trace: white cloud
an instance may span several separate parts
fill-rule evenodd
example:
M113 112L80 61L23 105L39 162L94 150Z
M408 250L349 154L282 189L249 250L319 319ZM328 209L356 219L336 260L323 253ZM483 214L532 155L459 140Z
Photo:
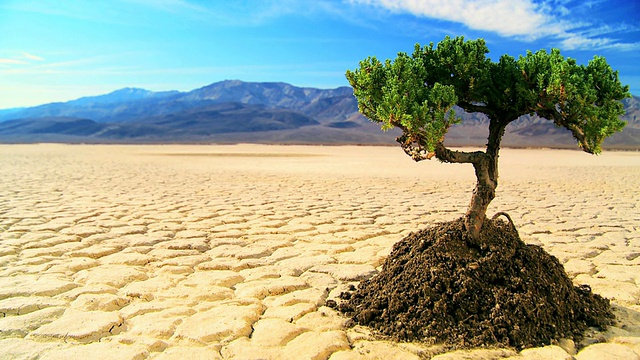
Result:
M562 48L568 50L579 50L593 48L603 48L611 45L611 40L604 38L597 39L593 39L577 34L566 34L564 38L560 43Z
M640 50L640 42L632 43L627 43L619 42L614 39L604 37L592 38L579 34L574 34L566 33L560 43L560 48L567 50L594 50L592 49L602 50L606 49L622 51L636 51Z
M30 60L39 61L44 61L45 59L39 56L34 55L29 53L24 52L23 55L26 58Z
M15 56L11 58L0 58L0 65L27 65L35 61L39 62L44 61L44 58L24 52L23 52L21 56Z
M27 64L27 62L22 60L14 59L12 59L0 58L0 64L16 65Z
M409 13L417 16L459 23L471 29L493 32L505 37L510 37L530 41L545 38L551 39L553 46L558 46L566 50L590 50L613 49L621 51L635 51L640 49L640 42L624 42L613 37L613 33L630 32L639 32L638 27L622 23L613 25L598 25L590 18L571 18L573 12L569 7L572 1L564 0L544 0L537 2L533 0L450 0L446 1L436 0L348 0L353 4L363 4L380 7L396 13ZM591 8L601 4L602 0L595 0L578 6Z
M555 26L549 27L551 16L544 11L542 7L528 0L451 0L447 1L435 0L351 0L355 3L361 3L382 7L395 12L408 12L417 16L422 16L436 19L461 23L472 29L495 32L503 36L515 36L535 39L551 32Z
M596 25L584 23L579 24L577 22L574 27L561 31L557 36L561 48L567 50L602 50L607 49L621 51L635 51L640 50L640 42L623 42L619 37L627 33L632 33L640 31L638 27L626 24L616 24L612 25L608 24Z

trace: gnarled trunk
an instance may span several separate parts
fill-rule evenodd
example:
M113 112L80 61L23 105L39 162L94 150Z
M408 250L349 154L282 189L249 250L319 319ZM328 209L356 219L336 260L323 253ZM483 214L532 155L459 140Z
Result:
M486 157L482 161L473 164L476 171L477 182L473 192L471 200L465 218L465 226L469 235L473 239L477 239L485 219L487 209L490 203L495 197L495 190L497 186L497 181L493 180L498 176L491 176L488 164L491 160Z
M486 212L490 202L494 199L498 181L498 155L502 138L508 121L500 121L490 120L489 133L486 151L465 152L461 151L452 151L445 146L442 141L438 142L433 152L427 151L426 141L419 136L410 136L405 128L403 135L396 139L401 145L404 151L416 161L431 159L434 155L439 161L450 163L469 163L474 166L477 182L465 218L465 227L470 238L477 240L486 217Z
M465 218L465 226L469 236L473 239L478 239L483 224L486 218L486 212L490 203L495 197L495 193L498 183L498 159L501 139L503 137L507 122L495 121L490 121L489 134L486 152L475 161L472 162L475 170L477 181Z

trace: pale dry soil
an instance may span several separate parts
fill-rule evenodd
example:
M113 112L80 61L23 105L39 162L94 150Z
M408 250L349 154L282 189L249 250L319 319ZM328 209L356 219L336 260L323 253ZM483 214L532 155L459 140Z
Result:
M43 144L39 145L0 145L0 359L458 359L640 359L640 152L607 152L597 157L576 151L503 149L501 159L501 181L488 215L504 210L510 214L525 241L541 245L560 260L576 284L586 284L613 303L619 321L606 332L592 332L581 345L566 341L517 353L510 349L482 349L445 352L441 346L382 341L363 328L344 328L346 319L324 305L347 287L375 274L394 243L410 232L440 221L453 220L464 213L475 180L471 166L433 162L414 163L396 147L218 146L116 146Z

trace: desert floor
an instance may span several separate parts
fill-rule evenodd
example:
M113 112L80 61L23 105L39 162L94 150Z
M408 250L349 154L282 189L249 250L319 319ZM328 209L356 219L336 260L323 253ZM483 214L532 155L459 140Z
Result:
M488 216L503 210L511 215L524 241L540 245L560 260L576 284L589 284L593 291L613 301L618 323L606 332L592 332L581 345L563 341L556 345L516 352L509 349L450 350L418 343L395 343L377 339L363 327L345 328L346 319L323 304L348 286L375 274L394 243L410 232L440 221L457 219L465 212L475 180L471 165L414 162L397 147L346 147L239 145L219 146L147 145L0 145L0 359L261 359L488 359L508 357L535 359L640 359L640 152L607 152L595 157L579 151L503 149L500 161L500 185Z

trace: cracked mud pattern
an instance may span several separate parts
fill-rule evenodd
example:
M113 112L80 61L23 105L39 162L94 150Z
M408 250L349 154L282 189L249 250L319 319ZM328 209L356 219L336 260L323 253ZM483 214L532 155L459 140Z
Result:
M512 216L524 241L539 245L558 258L575 284L586 284L613 303L619 321L605 333L594 332L580 344L563 343L516 352L512 349L481 349L441 354L443 348L416 343L398 343L375 338L365 327L345 328L346 319L324 304L352 285L375 274L397 240L431 223L455 219L464 213L474 183L472 167L431 162L415 164L396 147L176 146L0 145L0 358L23 359L98 358L137 359L285 359L456 358L487 359L507 356L594 359L604 354L632 359L640 357L640 168L640 154L608 151L597 157L574 151L504 149L501 158L501 182L489 212L506 211Z

